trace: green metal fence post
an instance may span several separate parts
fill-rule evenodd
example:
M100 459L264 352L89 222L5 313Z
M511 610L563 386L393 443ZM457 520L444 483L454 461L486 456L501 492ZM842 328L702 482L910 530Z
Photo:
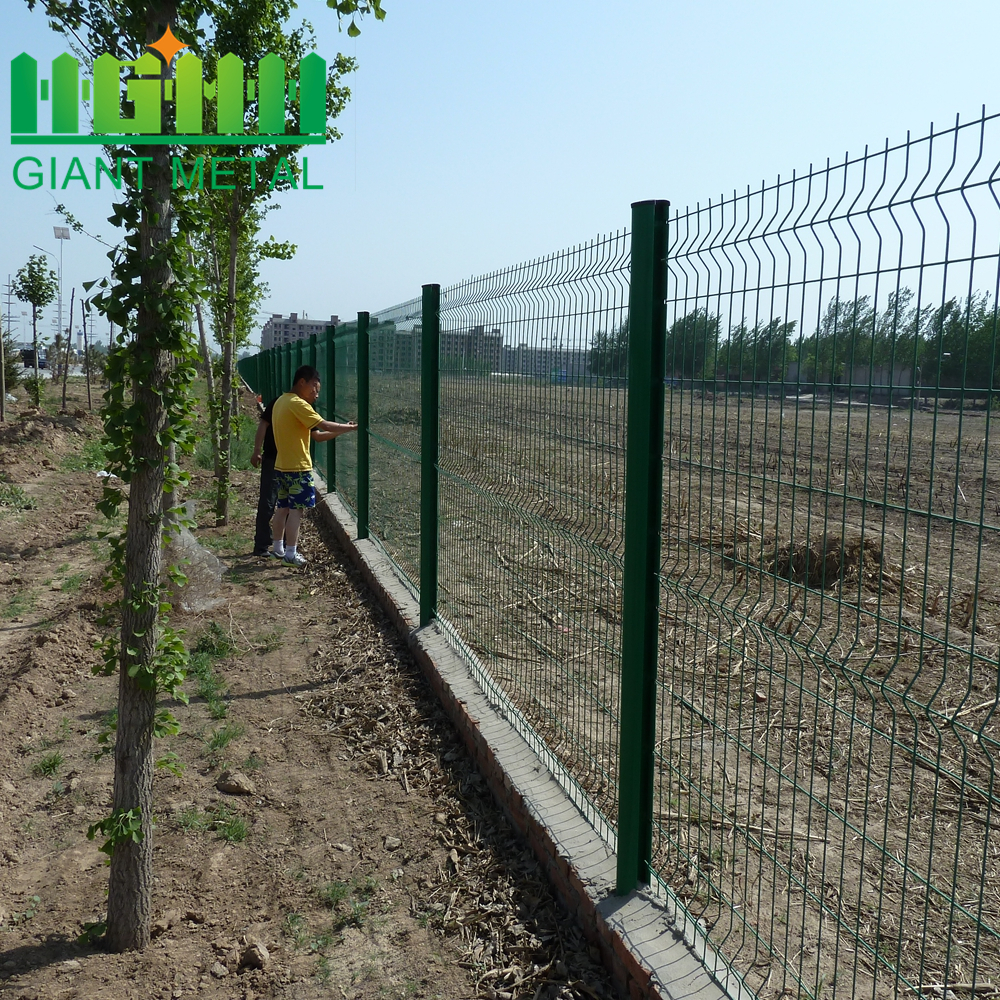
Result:
M648 884L651 863L659 581L662 488L667 220L668 201L646 201L632 204L631 284L629 300L625 547L623 587L617 893L625 896L639 884Z
M317 335L314 333L309 336L307 357L309 358L307 363L315 369L317 365ZM317 446L315 442L310 439L309 445L313 464L315 467L316 461Z
M426 284L422 289L421 386L421 511L420 536L420 627L427 626L435 615L437 599L438 539L438 481L437 477L439 405L440 284Z
M336 421L336 402L337 398L336 367L335 327L331 325L326 327L326 334L327 341L325 382L329 387L328 404L325 419ZM336 490L336 438L327 443L326 461L327 465L327 486L330 493Z
M358 409L357 474L357 535L359 539L368 537L369 531L369 441L368 437L369 425L369 312L359 312L357 322L357 377Z
M304 355L304 341L300 338L295 343L295 368L296 370L305 364Z

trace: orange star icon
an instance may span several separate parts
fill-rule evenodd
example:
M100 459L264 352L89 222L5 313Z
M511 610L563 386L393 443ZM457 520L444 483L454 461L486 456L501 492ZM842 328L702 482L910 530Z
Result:
M180 42L173 34L170 26L168 25L163 35L156 41L146 46L155 50L162 56L168 66L179 51L183 48L188 47L187 43Z

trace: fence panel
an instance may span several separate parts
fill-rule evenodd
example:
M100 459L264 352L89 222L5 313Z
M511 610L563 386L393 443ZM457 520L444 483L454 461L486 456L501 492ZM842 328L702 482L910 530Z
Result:
M343 422L357 420L357 324L353 321L337 325L334 342L335 397L328 419ZM357 512L357 438L353 433L335 438L326 451L335 463L335 481L337 490L353 512Z
M997 388L995 343L1000 219L995 183L1000 155L1000 122L984 118L675 213L670 225L666 421L655 875L685 906L713 943L760 994L835 997L944 996L947 989L986 991L1000 969L1000 843L996 837L1000 596L988 567L1000 561L1000 482L990 390Z
M761 997L1000 996L1000 848L997 827L1000 678L1000 455L994 425L1000 382L996 305L1000 282L1000 119L986 116L672 214L669 227L653 804L650 880L676 902L684 925ZM444 288L440 299L438 617L466 653L472 672L613 846L618 820L630 236L623 233ZM370 316L368 371L371 530L416 594L420 577L421 303L419 298ZM357 417L357 333L337 337L335 417ZM356 453L337 447L337 487L356 510ZM291 350L271 351L267 370L290 376Z
M619 379L624 352L607 351L608 378L589 376L589 345L596 338L611 345L626 319L629 259L627 234L622 233L455 285L441 292L439 473L440 521L438 613L469 652L473 667L519 729L547 759L596 826L612 839L617 810L618 695L621 587L625 402Z
M415 596L419 590L420 528L421 331L421 301L420 297L371 315L369 326L369 451L370 455L369 520L370 536L379 542L396 564Z

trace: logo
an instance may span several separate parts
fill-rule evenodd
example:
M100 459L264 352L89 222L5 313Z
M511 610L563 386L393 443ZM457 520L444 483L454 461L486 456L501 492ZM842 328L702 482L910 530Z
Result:
M168 27L163 36L149 45L163 60L148 51L134 61L120 60L105 52L93 61L93 80L81 79L79 61L66 52L52 60L49 77L40 79L38 62L25 52L11 60L11 144L75 144L126 145L140 144L217 145L303 145L325 143L327 120L325 59L311 52L299 62L298 78L289 78L284 59L270 52L258 62L257 77L246 77L243 59L229 52L218 60L215 80L204 80L202 59L189 52L176 59L174 79L161 79L162 72L188 44L179 41ZM80 133L80 105L90 102L92 93L93 134ZM286 134L286 109L298 103L299 134ZM164 105L174 104L175 134L162 133ZM257 132L246 132L246 102L257 102ZM204 134L206 101L214 102L215 134ZM39 133L39 121L47 109L51 116L51 133ZM122 117L122 83L125 82L125 97L135 108L129 117ZM123 82L122 70L132 71Z

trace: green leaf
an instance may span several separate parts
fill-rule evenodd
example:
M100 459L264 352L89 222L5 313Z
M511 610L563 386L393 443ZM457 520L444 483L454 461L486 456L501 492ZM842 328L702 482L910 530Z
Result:
M155 761L155 766L169 771L179 778L184 774L184 765L176 753L169 752Z
M349 37L356 37L361 34L361 30L357 27L353 18L352 19L350 24L348 27L348 33Z

